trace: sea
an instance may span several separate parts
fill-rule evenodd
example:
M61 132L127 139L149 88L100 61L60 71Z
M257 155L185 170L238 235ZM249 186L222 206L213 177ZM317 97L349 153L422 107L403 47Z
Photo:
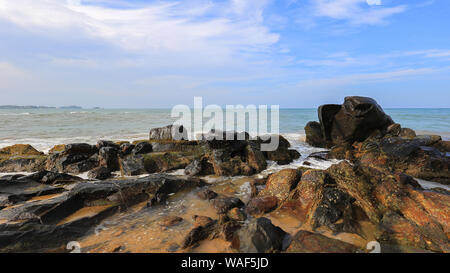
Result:
M46 153L55 145L59 144L80 143L87 143L94 144L99 140L130 141L148 139L149 130L153 128L162 127L173 123L177 118L171 118L171 109L0 109L0 148L16 144L29 144L37 149ZM290 141L292 148L300 152L302 157L289 165L279 166L273 162L269 162L268 172L273 172L280 169L285 168L302 166L310 153L324 150L309 146L305 141L304 127L310 121L318 121L317 108L312 109L279 109L279 132ZM450 108L430 109L410 108L412 109L383 109L394 121L405 127L414 129L418 135L425 134L433 134L440 135L445 140L450 140ZM308 166L320 169L325 169L338 161L322 161L308 158ZM436 185L430 184L426 187L433 187Z

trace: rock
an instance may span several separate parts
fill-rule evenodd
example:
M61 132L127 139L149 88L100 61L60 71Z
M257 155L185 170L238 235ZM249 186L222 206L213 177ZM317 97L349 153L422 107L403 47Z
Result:
M409 128L402 128L399 134L398 135L398 136L403 138L412 139L416 137L416 135L415 131Z
M332 230L336 234L342 232L356 233L357 229L356 225L353 221L352 216L353 215L352 204L356 200L344 192L334 187L326 187L323 192L323 196L315 211L313 218L313 230L321 226L326 226ZM337 222L342 219L342 224Z
M222 197L217 197L211 201L213 204L219 215L220 214L225 214L230 210L233 208L239 208L244 207L244 204L239 198L235 197L228 197L220 196Z
M25 201L31 198L38 196L54 194L63 192L66 189L41 184L31 180L19 179L15 179L10 181L4 180L0 180L0 194L3 195L3 198L7 198L8 202L13 204L18 202Z
M170 125L165 127L159 128L155 128L150 130L149 137L150 140L186 140L188 139L187 130L182 126L176 126Z
M129 155L133 150L135 147L135 145L128 143L124 143L120 145L119 155L122 157Z
M313 159L321 160L325 161L328 160L329 156L328 158L328 152L324 151L322 152L315 152L310 154L307 158L308 159L315 158Z
M196 159L186 166L185 170L185 174L190 176L205 175L209 175L214 174L214 169L211 163L208 162L207 158L203 158L201 159Z
M198 197L203 200L211 200L217 197L219 195L213 191L208 189L205 189L200 191L197 194Z
M358 247L348 243L338 240L327 237L323 235L302 230L299 231L293 236L292 241L289 247L286 251L288 253L354 253L358 251Z
M372 136L378 132L386 132L388 127L394 123L390 117L386 115L376 101L370 98L354 96L355 97L346 97L343 105L324 105L319 107L318 111L320 123L309 123L305 130L307 139L311 145L324 148L324 143L329 148L335 145L350 145L356 141L363 141Z
M267 168L267 163L266 159L263 154L255 144L251 143L249 143L246 148L245 155L246 158L249 166L253 169L255 173L259 173Z
M304 129L305 130L306 138L306 142L310 145L314 147L321 147L323 148L327 146L326 141L324 137L324 133L322 131L322 127L320 123L313 121L312 122L308 122Z
M52 154L48 157L46 162L45 169L50 171L63 173L65 172L74 173L76 174L86 172L98 166L99 165L96 146L84 143L79 143L75 144L71 144L65 145L64 151Z
M58 144L60 145L56 145L51 148L48 153L51 154L60 153L58 152L63 152L65 150L65 146L67 145L64 144Z
M191 153L187 152L168 152L164 153L154 153L144 154L143 157L145 170L149 173L162 172L173 170L182 169L186 168L189 164L200 156L202 156L202 154Z
M16 145L5 147L1 149L0 150L0 156L38 156L43 155L43 153L38 151L33 147L31 145L25 144L16 144Z
M215 175L220 176L230 176L245 175L249 176L250 175L255 174L255 170L243 161L241 157L237 155L232 157L231 153L227 150L214 150L210 156L210 161L214 169Z
M276 197L272 196L257 196L259 197L252 198L248 203L246 209L247 214L255 215L267 213L273 210L277 207L278 203L278 199Z
M288 234L278 227L273 225L271 221L266 218L262 217L255 219L251 220L248 224L241 228L237 233L236 240L233 245L242 253L268 253L280 251L284 250L287 246Z
M245 213L242 210L242 209L236 207L227 212L227 217L235 221L245 221L247 217Z
M73 176L68 174L52 172L50 171L41 171L36 173L19 178L19 180L32 180L39 183L46 184L65 184L78 182L83 181L83 179L77 176Z
M266 187L258 194L261 196L272 196L276 197L280 202L286 199L293 188L295 188L301 177L301 173L295 169L286 169L270 175L267 180Z
M110 178L112 175L109 169L103 166L101 166L91 170L88 172L88 176L90 179L99 180L104 180Z
M145 142L141 142L136 145L132 151L132 153L136 155L140 154L144 154L151 153L153 150L152 144Z
M45 155L31 156L18 156L4 157L0 155L0 172L35 172L39 171L44 170L47 158Z
M201 181L197 179L186 179L168 175L156 174L151 174L148 176L136 179L118 180L108 180L100 182L90 183L84 183L78 184L71 190L70 195L80 198L86 202L96 200L101 200L127 206L148 200L151 205L157 204L165 200L169 194L178 192L180 190L203 185Z
M194 216L194 226L186 236L183 241L182 246L183 249L194 246L199 242L206 239L211 236L217 227L217 221L205 216Z
M144 159L142 155L135 156L131 155L124 158L119 159L120 169L122 175L125 176L132 176L141 175L147 173L144 167Z
M387 127L386 132L388 134L392 136L399 136L401 134L402 130L401 125L397 123L395 123Z
M120 146L119 144L115 143L112 141L103 140L99 140L96 145L96 147L99 151L101 148L108 147L113 148L117 150L119 150Z
M111 172L112 172L120 170L119 160L118 155L119 152L117 147L111 146L104 146L106 147L101 147L99 150L99 154L98 158L99 162L99 165L106 168L107 169Z
M165 227L170 227L175 226L179 224L183 221L183 218L176 216L167 216L165 217L164 217L160 220L159 225Z

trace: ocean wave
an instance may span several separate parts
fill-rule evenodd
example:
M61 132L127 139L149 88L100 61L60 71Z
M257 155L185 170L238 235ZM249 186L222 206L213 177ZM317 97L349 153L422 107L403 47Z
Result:
M25 112L21 113L0 113L0 116L20 116L27 115L31 115L31 113L29 112Z

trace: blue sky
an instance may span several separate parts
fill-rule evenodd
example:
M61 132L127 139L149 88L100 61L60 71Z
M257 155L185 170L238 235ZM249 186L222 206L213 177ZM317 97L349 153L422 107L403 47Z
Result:
M177 104L193 105L193 96L202 96L205 104L277 104L283 107L315 107L324 103L340 103L346 95L360 95L373 97L384 107L450 107L450 0L219 0L159 1L85 0L0 0L0 104L71 105L130 108L135 107L171 107Z

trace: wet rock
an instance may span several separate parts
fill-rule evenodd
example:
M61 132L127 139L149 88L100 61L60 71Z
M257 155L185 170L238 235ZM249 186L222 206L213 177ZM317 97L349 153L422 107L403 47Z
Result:
M69 144L64 146L64 151L56 153L51 154L48 158L46 162L45 169L51 171L64 173L67 172L76 174L85 172L90 170L98 166L98 156L96 155L98 151L96 146L91 145L84 143L79 143L75 144Z
M310 154L307 158L307 159L311 159L311 158L319 160L323 160L324 161L328 160L328 152L324 151L320 152L315 152Z
M145 169L148 173L163 172L172 170L183 169L187 166L193 161L199 157L196 153L180 152L167 152L165 153L151 153L143 155Z
M247 217L246 215L242 210L242 209L236 207L228 211L227 216L229 218L236 221L245 221Z
M145 177L135 179L119 180L110 180L93 183L86 183L78 184L71 190L70 195L80 198L86 202L96 200L102 200L116 204L122 204L127 206L148 200L153 205L157 204L165 200L169 194L178 192L180 190L204 185L199 179L187 179L168 175L156 174L151 174Z
M128 155L132 152L135 147L135 145L128 143L124 143L120 145L119 154L122 157L124 157Z
M25 144L17 144L11 146L5 147L0 149L0 156L36 156L43 155L43 153L37 150L33 147L31 145Z
M241 253L270 253L284 250L287 246L288 238L288 234L278 227L273 225L269 219L263 217L254 219L249 223L241 228L237 233L237 235L233 244Z
M270 175L267 180L265 188L258 194L261 196L272 196L276 197L280 202L286 199L293 188L295 188L301 177L301 173L295 169L286 169Z
M266 159L263 154L259 149L256 144L250 143L249 143L246 148L245 155L246 158L249 166L256 172L254 173L259 173L267 168L267 163Z
M146 171L144 167L144 159L142 155L138 155L140 156L128 156L124 158L119 159L120 169L122 175L125 176L132 176L141 175L146 173Z
M395 123L387 127L386 132L388 134L392 136L399 136L401 134L402 130L401 125L397 123Z
M289 247L286 251L288 253L354 253L358 251L358 247L348 243L338 240L327 237L323 235L302 230L294 235L291 243Z
M33 180L33 181L45 184L63 184L74 183L78 182L83 181L83 179L77 176L73 176L68 174L48 171L42 171L35 173L19 178L19 180Z
M112 175L109 169L103 166L101 166L91 170L88 172L88 176L90 179L99 180L104 180L110 178Z
M152 144L145 142L141 142L137 144L136 145L132 151L132 153L136 155L141 154L145 154L150 153L153 151L153 147Z
M253 215L255 215L267 213L273 210L277 207L278 203L278 199L276 197L272 196L261 196L253 198L248 202L246 209L247 213Z
M322 147L322 148L326 147L326 141L324 137L324 133L322 131L322 127L320 123L313 121L312 122L308 122L304 129L306 134L306 142L310 145L314 147Z
M175 226L179 224L183 221L183 218L176 216L167 216L165 217L164 217L160 220L159 225L165 227L170 227Z
M315 211L313 218L313 230L321 226L326 226L332 230L336 234L342 232L356 233L357 229L356 224L353 220L353 214L352 205L355 200L350 196L342 191L334 187L326 187L323 192L323 196ZM336 223L341 219L343 223Z
M318 123L311 123L305 129L307 136L312 145L317 145L322 148L325 141L328 148L336 145L350 145L356 141L363 141L378 132L386 132L387 128L394 123L390 117L386 115L376 101L370 98L354 96L352 97L346 97L342 106L332 105L326 105L319 107L319 112L320 127ZM322 139L319 137L322 133ZM319 128L321 128L321 133Z
M416 137L416 135L415 131L409 128L402 128L399 134L398 135L398 136L403 138L412 139Z
M213 234L217 227L217 221L205 216L194 216L194 226L189 232L184 239L182 245L182 249L195 246L199 242L208 238Z
M159 128L154 128L150 130L149 137L150 140L188 140L187 131L183 126L175 125L177 126L170 125L165 127Z
M218 194L211 190L207 189L200 190L197 194L198 197L203 200L211 200L217 197L218 195Z
M5 198L7 197L9 203L15 203L28 200L29 199L38 196L60 193L66 190L62 189L64 188L55 187L41 184L31 180L20 179L22 180L9 180L11 181L0 180L0 192Z
M230 209L235 208L239 208L244 207L244 204L239 198L235 197L226 197L222 196L214 199L212 201L213 204L219 215L220 214L226 214Z
M185 170L185 174L190 176L205 175L209 175L214 174L214 169L211 163L208 162L207 158L203 158L201 159L196 159L186 166Z
M99 151L101 148L108 147L113 148L119 151L120 145L112 141L104 140L99 140L96 145L96 147Z
M46 156L18 156L4 157L0 156L0 172L33 172L40 171L44 169L47 158Z
M214 150L210 157L210 161L213 165L214 171L217 176L230 176L245 175L249 176L255 173L255 170L243 161L241 157L237 155L233 157L229 150Z
M111 173L112 172L120 170L119 160L118 153L119 153L118 148L111 146L107 146L99 149L99 154L98 158L99 162L99 165L104 167L108 169Z

